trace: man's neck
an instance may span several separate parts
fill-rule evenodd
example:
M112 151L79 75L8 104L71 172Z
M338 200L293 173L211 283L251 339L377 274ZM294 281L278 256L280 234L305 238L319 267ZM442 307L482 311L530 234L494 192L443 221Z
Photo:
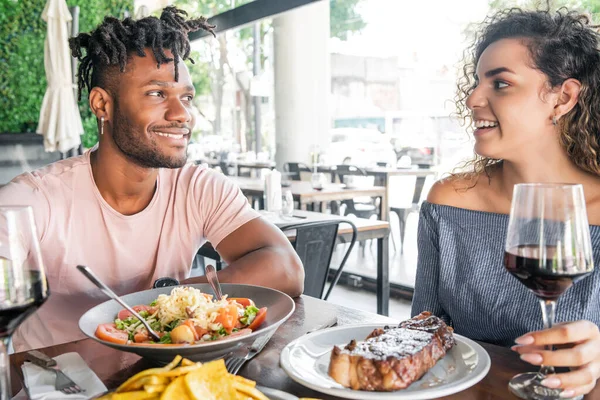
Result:
M128 160L124 155L102 150L102 145L97 150L90 153L90 162L95 183L104 200L116 211L124 215L133 215L139 213L147 207L153 198L156 189L158 169L144 168L137 165Z

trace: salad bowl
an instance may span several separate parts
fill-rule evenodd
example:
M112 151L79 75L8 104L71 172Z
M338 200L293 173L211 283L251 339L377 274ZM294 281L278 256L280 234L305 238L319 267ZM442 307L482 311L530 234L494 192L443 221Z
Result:
M79 321L79 327L84 334L94 340L105 345L122 351L134 353L146 358L159 365L165 365L178 355L193 361L208 361L224 357L241 349L248 348L256 341L267 335L272 336L279 326L289 318L295 309L294 301L286 294L274 289L258 286L238 284L221 284L223 294L231 298L247 298L252 299L258 308L267 307L267 312L265 320L256 330L246 335L239 336L195 344L168 345L154 344L150 345L140 344L117 344L98 338L95 333L99 325L113 322L122 308L115 300L109 300L92 308L82 315ZM169 295L174 287L170 286L143 291L121 296L128 305L149 305L161 294ZM213 294L209 284L191 284L181 286L197 288L204 293Z

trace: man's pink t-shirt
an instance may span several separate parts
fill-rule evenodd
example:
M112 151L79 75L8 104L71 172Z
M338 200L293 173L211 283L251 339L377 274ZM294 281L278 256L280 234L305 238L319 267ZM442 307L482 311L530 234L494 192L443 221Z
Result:
M78 327L78 320L83 313L93 306L108 299L76 269L77 265L87 265L110 287L119 295L149 289L157 278L169 276L182 280L188 277L195 254L207 239L215 248L228 235L249 221L259 216L251 207L237 186L220 173L191 164L178 169L160 169L155 194L147 207L136 215L125 216L114 210L103 198L95 185L90 164L90 153L57 162L36 171L20 175L0 190L0 205L29 205L33 207L43 258L51 293L47 302L18 328L13 337L15 352L38 348L75 340L84 337Z

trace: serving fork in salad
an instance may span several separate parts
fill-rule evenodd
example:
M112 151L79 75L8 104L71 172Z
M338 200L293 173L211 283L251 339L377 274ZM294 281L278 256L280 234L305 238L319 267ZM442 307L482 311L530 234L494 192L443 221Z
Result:
M113 299L130 312L142 323L147 330L150 337L156 342L160 342L161 338L150 326L150 324L143 318L131 307L127 304L116 294L106 285L86 266L78 265L77 269L89 279L93 283L104 293L109 297Z

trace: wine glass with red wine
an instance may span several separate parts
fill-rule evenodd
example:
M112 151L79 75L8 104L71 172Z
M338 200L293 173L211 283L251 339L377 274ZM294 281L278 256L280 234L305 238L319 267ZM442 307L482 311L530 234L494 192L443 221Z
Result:
M582 184L516 184L514 189L506 242L504 263L507 270L537 296L541 305L544 328L553 327L556 304L559 297L575 283L590 274L594 268L589 227ZM526 373L515 376L509 383L510 390L516 395L524 399L559 399L561 390L547 388L540 383L547 375L555 373L553 367L542 366L539 372Z
M37 233L34 221L32 208L27 206L0 206L0 400L7 400L11 398L11 394L8 356L7 351L11 336L17 327L45 301L50 293L44 270Z

